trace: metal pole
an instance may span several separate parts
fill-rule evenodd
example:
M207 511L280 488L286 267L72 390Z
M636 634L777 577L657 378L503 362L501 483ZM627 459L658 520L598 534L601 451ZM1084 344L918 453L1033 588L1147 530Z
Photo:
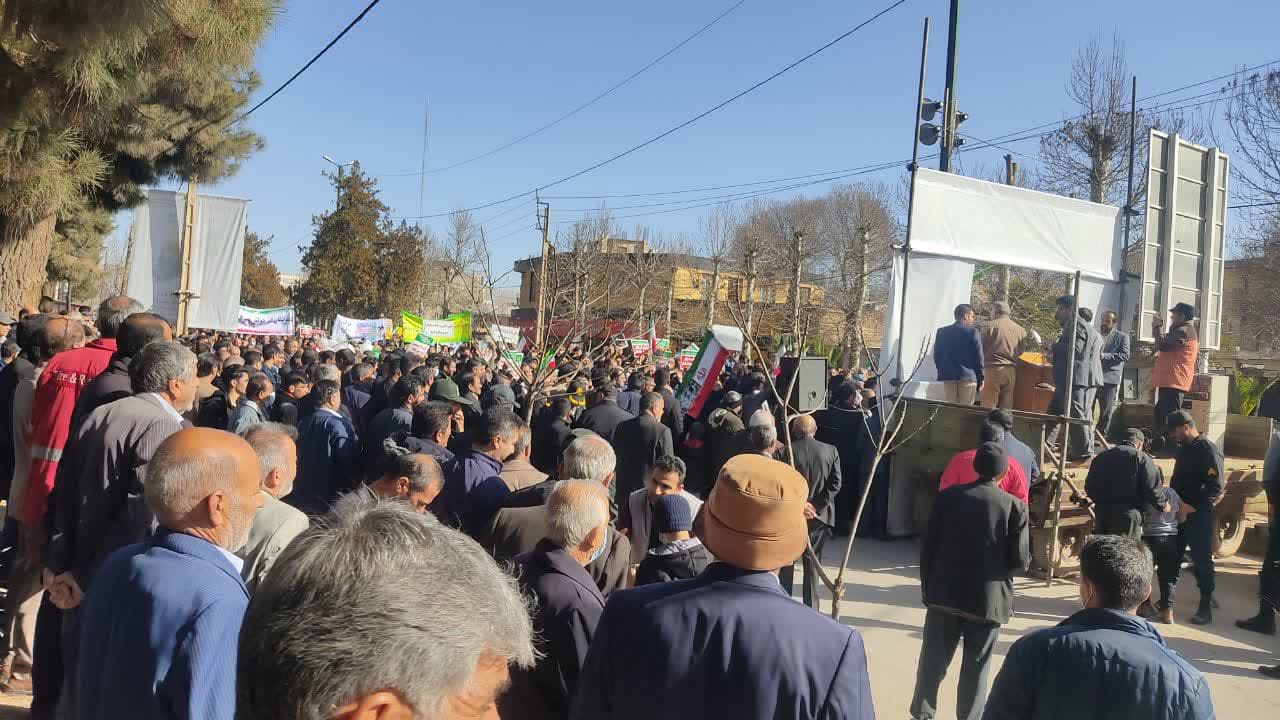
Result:
M542 236L541 258L538 275L538 295L535 326L535 347L538 353L543 353L545 303L546 299L546 288L547 268L549 261L549 204L538 200L537 203L542 209L540 221Z
M897 361L897 376L900 381L905 380L905 364L902 357L904 344L906 299L911 243L912 215L914 206L914 181L919 159L919 124L920 110L923 104L926 76L928 44L930 27L930 20L927 16L924 21L917 99L913 114L912 129L912 161L909 167L912 180L909 191L908 213L905 240L902 248L903 260L901 296L899 314L897 348L895 354Z
M1064 390L1062 412L1059 416L1059 431L1058 436L1064 439L1063 451L1058 455L1057 470L1057 480L1054 484L1050 548L1050 566L1046 586L1051 586L1059 565L1058 557L1061 504L1061 488L1065 473L1066 460L1070 447L1070 425L1067 421L1072 409L1071 397L1074 385L1074 368L1076 357L1076 338L1079 319L1078 308L1081 274L1078 270L1074 275L1071 315L1069 320L1066 386Z
M192 253L194 218L197 197L195 180L191 179L188 184L186 199L182 245L180 281L178 292L178 308L176 334L181 335L187 334L188 326L190 270Z
M1123 248L1118 307L1119 326L1117 329L1123 331L1125 327L1126 314L1126 291L1129 280L1129 265L1131 222L1135 212L1133 208L1135 190L1134 183L1137 120L1136 105L1137 77L1133 75L1131 90L1131 116L1128 161L1128 187L1126 204L1124 208L1125 221L1124 226Z
M948 43L945 88L945 103L943 109L943 127L940 145L940 158L939 169L944 172L950 172L952 151L954 146L956 101L956 71L958 47L958 24L959 0L951 0L950 5Z
M751 249L746 254L746 288L747 298L746 325L745 330L748 338L753 337L754 303L754 289L755 279L754 262L757 250Z

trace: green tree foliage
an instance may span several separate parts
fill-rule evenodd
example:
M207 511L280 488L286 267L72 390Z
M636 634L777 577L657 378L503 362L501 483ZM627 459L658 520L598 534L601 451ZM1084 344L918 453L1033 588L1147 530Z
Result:
M280 281L278 268L267 256L271 238L264 238L252 231L248 231L245 238L243 258L240 300L240 304L256 308L271 308L285 306L288 301L288 296Z
M80 215L108 213L138 204L143 198L141 187L169 178L215 181L233 174L242 160L261 146L260 138L241 126L227 127L259 81L249 69L255 52L281 1L276 0L5 0L0 18L0 200L0 267L23 270L0 276L0 308L34 298L48 268L79 284L83 263L95 261L92 249L108 226ZM49 261L54 248L60 257Z
M423 272L418 230L407 225L393 226L389 209L378 197L377 182L361 172L359 163L355 163L343 176L328 175L340 194L336 209L313 217L314 237L309 247L305 249L302 262L306 279L294 288L294 302L300 316L315 322L327 322L336 314L365 318L390 317L401 309L413 308Z
M64 280L70 282L72 299L90 301L96 298L103 278L102 255L104 238L113 228L111 213L103 207L89 204L85 198L79 198L59 214L56 222L53 242L46 268L48 279L58 281Z

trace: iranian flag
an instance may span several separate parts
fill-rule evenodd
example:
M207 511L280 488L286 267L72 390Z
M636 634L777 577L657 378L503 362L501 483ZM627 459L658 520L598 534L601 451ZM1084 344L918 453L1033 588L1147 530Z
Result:
M741 352L743 345L743 335L739 329L731 326L713 325L707 332L699 350L676 393L676 399L683 413L693 416L697 416L712 391L731 352Z

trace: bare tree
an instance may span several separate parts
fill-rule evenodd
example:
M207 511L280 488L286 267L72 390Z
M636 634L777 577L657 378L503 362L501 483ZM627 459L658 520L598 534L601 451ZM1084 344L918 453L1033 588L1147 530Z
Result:
M883 283L892 265L892 248L900 239L902 230L891 210L892 196L888 185L870 184L836 186L822 201L820 223L822 238L816 265L826 279L827 301L843 313L840 342L841 366L846 367L861 366L862 344L861 335L868 288L876 277Z
M454 283L474 271L484 255L484 245L480 226L475 221L469 210L457 210L449 215L445 240L441 248L438 264L442 281L441 288L441 313L447 315L454 311L453 302Z
M1234 177L1243 188L1242 196L1250 203L1263 203L1280 201L1280 70L1272 70L1264 74L1255 73L1233 79L1223 92L1228 93L1223 114L1226 128L1234 142L1236 151L1233 165Z
M731 255L736 228L741 221L741 213L737 207L729 203L716 205L700 223L700 238L698 249L702 255L710 260L712 268L710 288L703 291L706 308L706 323L708 327L716 323L717 302L721 283L721 273Z
M1127 186L1126 182L1131 118L1131 77L1125 57L1125 47L1118 37L1113 37L1110 50L1106 52L1096 38L1079 48L1072 62L1070 79L1065 89L1078 114L1041 138L1038 184L1047 191L1120 206L1126 202ZM1180 112L1140 111L1137 120L1135 187L1135 207L1142 207L1145 188L1148 128L1158 128L1195 138L1203 134L1191 117Z

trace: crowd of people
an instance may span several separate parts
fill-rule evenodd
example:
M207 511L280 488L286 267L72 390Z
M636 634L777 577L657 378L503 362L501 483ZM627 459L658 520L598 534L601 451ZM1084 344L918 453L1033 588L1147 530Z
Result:
M516 365L473 343L416 354L389 341L323 350L315 340L194 333L175 339L168 323L125 296L105 300L92 320L32 312L9 320L18 350L0 373L0 441L8 442L7 585L0 691L32 694L32 718L574 718L874 718L868 662L860 633L819 613L819 573L809 552L850 527L859 497L868 496L859 533L884 536L888 479L869 476L880 422L875 377L833 371L827 409L787 419L772 390L772 369L740 359L727 365L698 416L687 415L676 398L679 372L605 351L565 350L550 373L530 360ZM1165 591L1168 524L1192 547L1200 589L1211 598L1214 569L1197 552L1196 512L1213 493L1203 462L1174 475L1169 494L1135 479L1133 520L1118 492L1107 507L1116 534L1086 547L1080 596L1086 608L1060 626L1019 640L984 703L987 670L998 629L1013 613L1012 577L1028 564L1026 493L1040 469L1031 451L1012 436L1012 415L996 409L975 449L949 467L924 540L921 565L925 638L911 711L915 718L934 718L939 683L962 640L960 718L1054 717L1048 702L1087 707L1105 694L1128 709L1108 717L1210 718L1213 710L1203 677L1167 648L1145 616L1155 558ZM1089 694L1064 698L1069 677L1088 678ZM1193 425L1174 419L1183 448L1197 444ZM796 563L803 563L802 605L790 599ZM1124 653L1124 667L1095 661L1106 652Z

